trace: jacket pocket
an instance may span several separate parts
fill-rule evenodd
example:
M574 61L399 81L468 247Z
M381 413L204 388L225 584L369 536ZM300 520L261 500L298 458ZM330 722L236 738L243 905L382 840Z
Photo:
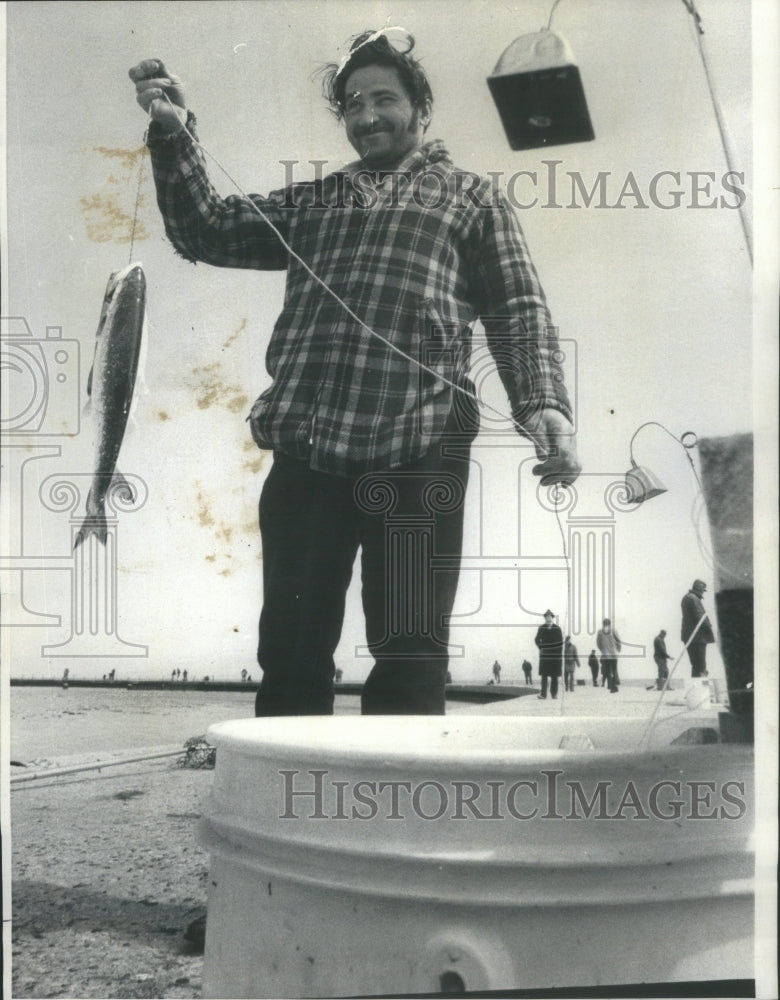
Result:
M251 408L247 419L249 423L251 435L256 444L263 449L268 449L273 447L269 437L264 429L269 408L269 400L274 388L273 384L256 399Z
M421 385L427 385L430 395L435 399L448 392L447 412L455 418L458 428L472 436L476 434L479 424L475 385L467 374L468 343L465 338L463 325L456 321L445 321L434 299L427 297L421 300L419 308L420 360L429 370L421 372ZM437 408L442 408L439 400Z

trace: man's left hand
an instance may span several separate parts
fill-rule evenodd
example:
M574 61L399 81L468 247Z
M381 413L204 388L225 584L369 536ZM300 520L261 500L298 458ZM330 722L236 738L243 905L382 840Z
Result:
M536 432L531 435L536 448L536 452L541 464L534 466L533 473L541 478L542 484L548 486L558 483L565 485L573 483L582 469L577 454L574 428L567 418L555 409L544 409L541 413L540 422Z

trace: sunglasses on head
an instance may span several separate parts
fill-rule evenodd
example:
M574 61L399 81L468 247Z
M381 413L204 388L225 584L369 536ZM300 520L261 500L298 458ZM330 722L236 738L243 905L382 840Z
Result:
M355 53L361 48L376 41L383 36L389 45L402 55L409 52L413 45L412 35L404 28L399 26L384 27L361 38L359 35L352 46L339 62L336 72L336 78L342 72Z

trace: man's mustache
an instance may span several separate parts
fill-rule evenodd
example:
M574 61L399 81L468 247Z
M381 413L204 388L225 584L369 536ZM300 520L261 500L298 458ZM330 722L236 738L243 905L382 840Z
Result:
M379 123L373 123L373 124L356 128L354 131L355 136L359 138L381 132L391 131L391 127L387 125Z

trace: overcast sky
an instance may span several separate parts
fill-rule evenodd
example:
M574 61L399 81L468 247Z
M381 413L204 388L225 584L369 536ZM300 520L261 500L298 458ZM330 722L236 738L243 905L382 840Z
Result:
M457 164L479 172L500 171L524 204L518 213L565 346L584 470L577 509L561 515L564 536L577 516L597 518L614 539L615 622L636 656L625 675L645 676L655 670L645 649L661 626L679 650L679 600L697 575L709 580L711 612L716 588L706 521L688 461L676 438L689 431L706 438L753 431L754 377L752 275L732 184L753 210L751 4L746 0L699 1L713 76L741 178L729 179L690 16L681 0L561 0L551 26L569 41L582 78L597 139L589 143L512 153L485 82L511 39L544 27L552 3L452 0L411 3L301 2L257 3L12 3L7 6L7 143L8 223L3 316L24 317L36 339L51 325L79 346L80 398L54 396L50 407L71 413L80 410L105 283L111 271L128 263L144 124L126 70L142 58L157 56L182 77L204 144L245 190L264 192L284 185L283 160L301 160L298 177L311 176L311 158L335 168L353 157L341 129L323 105L314 70L341 55L350 36L365 28L400 23L414 34L434 92L434 118L427 137L443 139ZM256 505L269 458L251 443L244 417L267 381L263 356L283 292L283 276L195 267L176 257L163 235L146 161L133 256L144 264L148 285L148 336L144 380L119 465L148 484L149 496L142 510L119 515L117 616L120 639L147 647L147 655L121 661L123 675L167 676L174 667L231 680L254 665L261 564ZM569 625L561 527L539 503L527 445L493 446L488 434L473 453L480 466L469 493L467 553L472 558L456 606L454 679L485 678L495 657L516 678L542 611L551 605ZM40 650L67 642L72 623L69 555L69 514L44 509L37 490L48 476L90 471L89 419L82 417L75 436L15 437L15 442L49 450L15 469L21 501L13 545L40 559L40 570L9 573L10 601L19 616L12 643L13 674L59 675L66 664L81 677L106 672L104 660L69 662ZM651 425L634 440L634 456L664 480L668 493L630 513L607 508L604 488L627 471L631 436L646 421L661 421L671 434ZM364 640L355 586L338 660L348 680L363 677L368 663L353 652ZM572 174L590 189L604 173L607 205L572 203ZM520 574L488 560L535 556L539 568ZM236 190L214 164L211 173L223 194ZM485 396L503 406L500 394L485 375ZM759 20L769 12L769 0L752 5ZM576 636L587 655L593 634Z

